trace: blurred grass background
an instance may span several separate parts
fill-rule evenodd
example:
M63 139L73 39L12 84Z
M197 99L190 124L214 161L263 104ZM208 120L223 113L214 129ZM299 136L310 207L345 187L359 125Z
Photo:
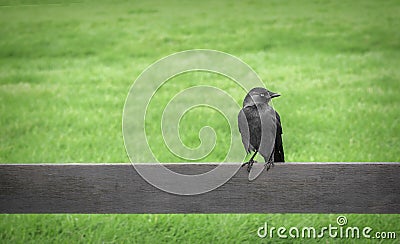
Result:
M235 55L251 66L260 76L268 88L282 94L273 104L282 116L286 161L400 161L399 147L400 63L400 5L398 1L204 1L144 1L140 2L110 1L8 1L0 0L0 163L128 162L122 138L121 119L125 99L132 83L147 66L159 59L174 52L196 48L215 49ZM1 215L0 233L2 242L139 242L143 241L228 242L257 242L256 230L267 219L270 224L293 226L311 223L317 226L335 222L336 215L263 214L259 215ZM220 79L220 85L240 103L245 93L222 78L204 74L191 74L171 80L160 92L152 104L154 116L146 126L153 150L164 163L180 160L167 152L160 137L157 108L163 107L172 93L193 84L207 84L209 79ZM199 144L197 129L206 124L212 124L218 134L217 149L202 161L221 161L230 139L226 137L226 122L218 116L212 117L208 109L197 109L183 118L181 133L186 144L194 147ZM399 233L399 215L347 215L350 223ZM322 239L330 243L333 239Z

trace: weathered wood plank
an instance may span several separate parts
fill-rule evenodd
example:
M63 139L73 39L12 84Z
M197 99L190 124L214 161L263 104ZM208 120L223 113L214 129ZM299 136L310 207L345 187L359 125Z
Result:
M269 171L264 173L254 181L249 182L247 173L244 168L225 184L213 191L195 196L182 196L166 193L154 187L141 178L131 164L62 164L0 165L0 213L7 213L278 213L400 213L400 163L288 163L282 164L278 163ZM217 164L169 164L168 168L177 172L189 174L211 170ZM223 167L236 167L233 163Z

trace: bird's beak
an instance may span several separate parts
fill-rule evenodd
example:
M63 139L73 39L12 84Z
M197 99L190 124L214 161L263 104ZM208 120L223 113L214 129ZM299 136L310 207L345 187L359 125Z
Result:
M280 94L273 92L269 91L269 96L272 98L281 96L280 95Z

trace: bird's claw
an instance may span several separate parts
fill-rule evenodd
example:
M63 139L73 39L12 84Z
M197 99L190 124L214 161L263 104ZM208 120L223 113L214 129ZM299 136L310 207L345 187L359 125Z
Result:
M252 160L249 161L245 163L243 163L241 167L245 166L246 164L247 166L247 170L249 173L253 165L256 161Z
M274 166L274 162L272 161L268 161L270 162L265 163L265 167L267 168L267 172L271 167L272 166L273 167Z

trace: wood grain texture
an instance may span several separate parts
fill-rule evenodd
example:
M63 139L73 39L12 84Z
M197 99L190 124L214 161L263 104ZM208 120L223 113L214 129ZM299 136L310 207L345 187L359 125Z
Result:
M152 186L139 176L131 164L33 164L29 165L7 164L0 165L0 213L7 213L400 213L400 163L277 163L269 172L264 172L255 181L249 182L247 171L242 167L235 176L222 186L210 192L193 196L182 196L166 193ZM174 171L187 174L210 171L217 164L168 164L168 168ZM236 167L233 163L223 167Z

